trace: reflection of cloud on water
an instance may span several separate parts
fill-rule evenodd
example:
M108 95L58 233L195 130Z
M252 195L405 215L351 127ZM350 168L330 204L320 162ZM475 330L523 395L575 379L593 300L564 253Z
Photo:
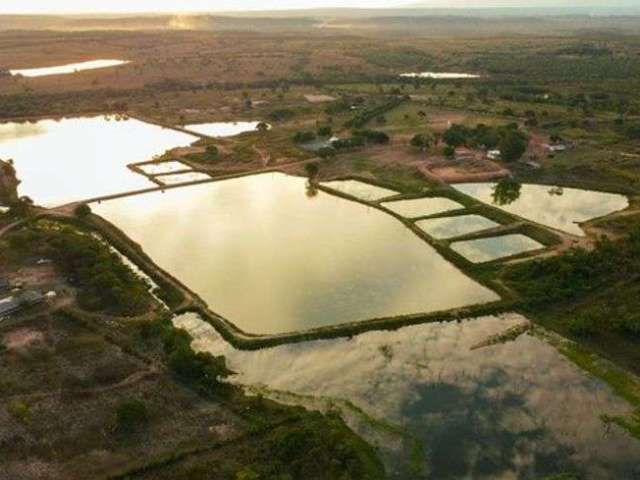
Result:
M608 433L599 418L602 413L626 412L630 409L601 382L586 375L546 343L527 335L507 344L471 351L470 346L523 321L522 317L513 314L500 317L488 317L459 323L421 325L392 332L372 332L352 338L289 345L253 352L237 351L223 341L209 325L187 317L177 320L193 332L195 348L226 356L231 368L239 373L233 380L245 384L266 384L271 388L305 394L349 399L372 415L402 425L424 441L433 474L454 471L473 470L477 478L541 478L548 472L557 472L577 465L589 471L589 478L627 478L640 455L640 445L615 428Z
M628 200L622 195L568 188L562 188L562 195L553 194L555 188L544 185L523 184L518 199L512 203L498 207L506 211L534 221L578 235L585 235L575 222L581 222L623 209L628 206ZM493 190L496 184L488 183L471 183L454 185L456 189L481 201L493 205Z
M17 139L21 139L45 134L48 130L40 123L8 123L6 124L0 124L0 143L6 142Z
M195 291L215 310L246 331L254 333L277 333L358 320L442 310L495 300L498 295L463 274L399 222L380 211L321 192L311 200L306 197L304 179L278 174L264 174L148 195L135 196L95 206L94 210L121 228L160 265Z

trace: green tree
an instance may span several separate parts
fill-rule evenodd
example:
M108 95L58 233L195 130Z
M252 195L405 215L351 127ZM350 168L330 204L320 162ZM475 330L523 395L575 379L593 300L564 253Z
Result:
M333 131L332 132L332 127L328 125L323 125L318 128L317 132L318 136L323 137L329 137L332 135Z
M516 129L509 128L504 131L499 145L501 153L501 157L504 161L511 162L519 160L526 151L528 144L528 139L524 133Z
M318 156L323 159L329 159L335 157L337 153L336 149L332 147L323 147L318 150Z
M417 134L411 139L410 143L411 145L421 151L427 150L431 146L431 142L429 138L423 134Z
M520 197L521 191L521 184L511 178L504 178L497 183L493 190L492 196L494 204L501 206L508 205L516 201Z
M75 208L74 214L79 217L84 218L88 216L92 213L91 209L88 204L84 203Z
M147 424L149 416L147 408L142 400L134 399L121 402L116 408L116 428L121 431L132 431Z
M256 131L257 130L262 133L263 133L269 130L270 127L269 126L266 122L259 122L256 127Z

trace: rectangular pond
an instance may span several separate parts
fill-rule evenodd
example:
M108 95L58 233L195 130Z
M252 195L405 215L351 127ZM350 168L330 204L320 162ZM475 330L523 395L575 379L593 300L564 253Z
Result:
M178 161L165 161L161 162L148 163L136 166L140 169L149 175L156 175L160 174L171 173L179 171L187 170L191 168L187 165Z
M496 294L467 277L395 219L375 209L321 192L311 198L307 196L306 180L281 174L265 174L143 195L91 205L94 211L120 228L144 249L157 264L175 276L207 301L211 308L248 333L275 334L375 318L436 311L497 300Z
M171 185L190 182L198 181L202 181L211 179L211 176L205 173L193 171L194 172L188 172L176 174L172 174L155 176L155 180L159 181L167 185Z
M498 227L499 224L479 215L457 215L459 216L446 217L423 220L416 222L417 226L424 231L435 238L440 239L452 238L492 228Z
M518 193L509 199L502 198L496 190L496 183L468 183L453 185L456 189L485 203L497 206L508 212L547 226L581 236L585 234L577 223L602 216L629 207L628 199L622 195L569 188L562 188L550 186L529 184L522 184Z
M394 201L383 203L383 206L406 218L413 218L431 215L464 208L464 206L450 199L439 197L426 197L415 199Z
M507 257L526 252L546 248L541 244L525 235L517 234L499 236L466 241L456 242L450 245L452 249L474 263L481 263Z
M29 196L38 204L46 206L55 206L84 199L155 186L144 177L127 168L128 164L149 160L171 148L189 144L197 139L183 133L134 120L109 120L102 116L77 118L67 118L59 120L43 120L32 123L0 123L0 159L14 158L18 178L22 181L18 194Z
M10 70L10 75L20 75L26 77L39 77L43 76L75 73L80 71L107 68L121 65L129 63L128 61L120 60L94 60L90 61L82 62L57 66L37 68L21 69Z
M368 201L376 201L390 196L398 195L398 192L378 186L355 180L341 180L337 181L322 182L322 185L357 198Z

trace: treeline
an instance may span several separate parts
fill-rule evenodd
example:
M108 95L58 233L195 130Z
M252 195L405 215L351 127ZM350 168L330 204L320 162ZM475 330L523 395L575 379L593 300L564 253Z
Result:
M522 157L527 148L529 139L527 134L521 130L515 122L508 125L495 127L479 124L474 128L467 127L463 125L454 124L445 131L442 138L449 147L453 148L461 146L466 146L472 148L476 148L480 147L488 149L492 149L499 148L502 160L509 161L515 161Z
M511 267L504 273L506 281L523 295L529 308L536 310L546 310L561 304L577 305L576 311L572 313L568 326L574 333L582 335L593 335L611 330L640 339L640 228L636 228L626 239L615 242L603 239L592 252L577 247L560 256L518 264Z
M64 227L59 230L28 228L12 234L8 239L11 249L23 255L36 255L41 258L50 258L71 285L78 289L78 301L81 307L91 311L98 311L121 316L133 316L145 313L149 308L151 300L149 293L150 286L128 266L123 263L119 255L93 236L81 234L70 228Z
M393 97L387 101L381 104L365 108L358 111L355 116L346 122L345 125L348 128L361 128L376 117L380 116L397 107L405 101L406 97L398 96L400 97Z

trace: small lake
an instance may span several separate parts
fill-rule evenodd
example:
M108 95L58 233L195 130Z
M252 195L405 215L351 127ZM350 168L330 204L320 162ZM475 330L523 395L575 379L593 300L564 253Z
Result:
M532 335L526 334L511 342L482 348L474 348L487 339L527 320L515 314L448 323L419 325L388 332L371 332L351 338L305 342L251 352L237 350L223 340L213 328L193 314L177 317L173 324L189 331L194 338L193 349L226 356L229 368L238 374L230 379L237 384L257 387L258 391L277 400L323 410L339 407L346 421L354 430L379 447L391 479L427 478L442 479L523 479L538 480L563 472L579 472L591 480L632 479L640 457L640 443L615 426L606 427L599 415L630 412L630 407L604 383L586 374L558 353L554 347ZM424 477L415 473L416 466L425 473ZM383 428L389 424L399 429Z
M464 73L438 72L416 72L412 73L405 73L400 75L401 77L410 78L420 78L443 79L472 79L481 78L480 75Z
M466 241L456 242L451 244L451 248L469 260L475 263L486 262L522 253L545 248L542 244L524 235L518 234L511 234L499 236Z
M31 197L38 205L54 206L93 197L155 186L145 178L127 168L128 164L149 160L171 148L191 144L196 138L183 133L134 120L108 120L101 116L80 118L68 118L60 120L43 120L33 123L0 123L0 159L14 159L18 177L22 182L18 193Z
M89 61L64 65L48 67L10 70L10 75L21 75L25 77L37 77L62 74L71 74L81 71L99 69L117 66L129 63L128 61L120 60L92 60L94 61Z
M194 124L186 125L183 127L187 130L211 137L218 138L235 136L247 132L256 131L259 121L254 121L246 122L243 121L239 122L217 122Z
M383 203L383 206L404 217L409 218L413 218L441 213L464 208L464 206L450 199L439 197L427 197L415 199L394 201Z
M467 277L394 218L375 209L321 192L310 198L305 179L278 174L263 174L253 176L126 198L92 205L93 210L119 227L148 253L153 260L201 296L217 312L245 331L258 334L274 334L375 318L435 311L498 300L496 294Z
M398 192L374 185L354 180L342 180L336 181L323 182L322 185L343 193L347 194L359 199L367 201L376 201L380 199L400 194Z
M556 228L575 235L583 236L584 232L576 223L603 216L628 207L628 199L622 195L577 189L529 184L521 185L519 197L511 203L503 204L494 204L494 183L469 183L452 185L458 190L483 202L495 205L508 212L550 227Z
M430 219L416 222L417 226L424 231L435 238L440 239L452 238L492 228L498 227L499 224L479 215L460 215L456 216Z

